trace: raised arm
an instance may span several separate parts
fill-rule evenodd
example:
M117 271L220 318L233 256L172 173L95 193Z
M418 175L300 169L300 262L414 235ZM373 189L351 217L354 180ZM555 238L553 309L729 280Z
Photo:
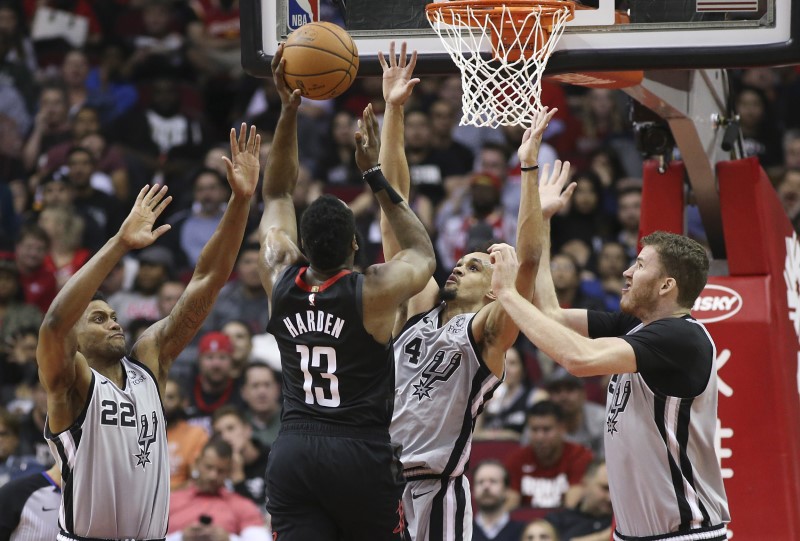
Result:
M387 181L378 165L380 142L377 122L370 104L365 108L356 137L356 161L370 187L375 194L383 214L394 232L399 250L384 264L370 266L365 273L363 300L365 329L379 342L388 342L391 338L396 316L396 307L421 291L429 281L435 268L435 257L431 241L423 225L404 200Z
M516 242L520 261L520 269L516 276L516 289L525 299L533 298L535 280L542 252L542 235L543 221L541 204L537 187L538 169L537 159L543 133L557 109L545 109L536 113L533 122L533 127L526 130L518 151L522 173L521 193ZM497 375L502 375L505 351L512 346L518 335L518 327L499 303L491 303L488 308L479 312L473 321L472 328L475 339L483 345L483 354L489 368Z
M402 42L399 57L395 53L395 42L390 42L388 60L379 51L379 61L383 69L383 94L386 104L381 135L380 165L389 183L403 199L410 203L410 176L404 142L404 107L414 88L420 80L412 77L417 58L417 52L413 50L409 59L407 55L406 43ZM436 303L439 287L431 276L423 291L399 306L395 329L398 333L410 316L427 310ZM381 212L380 222L384 257L388 262L400 249L395 233L385 213Z
M51 430L58 431L67 428L77 416L76 407L80 408L84 406L91 375L86 359L78 350L75 327L102 282L128 251L148 246L170 229L170 225L163 225L153 230L153 224L173 198L166 196L167 187L146 186L141 189L130 213L117 233L79 270L69 279L50 305L39 332L39 340L36 353L40 379L48 395L48 408Z
M533 303L548 316L584 336L588 336L588 324L586 310L578 309L562 309L559 304L555 290L550 268L550 255L551 251L550 234L551 218L563 209L574 191L576 183L572 182L564 189L570 177L570 163L557 161L553 164L552 172L547 164L543 167L542 178L539 188L544 224L542 231L542 255L536 278L536 284Z
M280 44L271 65L275 85L281 100L281 110L263 177L262 192L264 207L258 232L261 249L259 260L259 271L262 283L271 303L272 287L275 280L286 266L300 260L303 256L298 246L297 223L292 195L298 178L299 166L297 132L297 112L301 101L300 90L291 91L285 81L284 76L285 63L282 56L284 44Z
M492 286L498 301L524 334L529 338L534 345L575 376L586 376L636 372L636 358L632 346L624 340L616 337L591 339L581 335L546 315L517 292L514 286L518 264L513 248L507 245L494 245L490 249L494 269L492 279Z
M256 133L255 126L251 126L248 138L247 127L243 122L238 138L233 128L230 133L231 159L223 157L232 194L219 224L200 254L191 280L170 314L146 330L134 346L134 355L157 375L160 385L164 386L169 368L174 360L198 331L214 304L218 294L230 276L243 238L251 201L257 185L259 172L260 135Z

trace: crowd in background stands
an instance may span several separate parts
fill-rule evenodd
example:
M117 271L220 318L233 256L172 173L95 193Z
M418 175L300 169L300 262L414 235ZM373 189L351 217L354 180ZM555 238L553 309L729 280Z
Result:
M0 485L18 475L50 466L53 462L42 436L46 406L35 363L37 334L42 315L61 286L119 226L139 189L147 183L167 184L175 200L166 212L173 229L156 244L126 259L109 275L102 288L132 344L139 332L168 313L181 294L200 251L218 223L229 195L222 160L230 127L253 122L262 135L263 167L281 104L271 80L248 77L240 66L239 17L237 0L0 0ZM168 420L174 490L190 485L206 440L217 433L231 448L212 438L211 455L232 455L226 487L264 508L263 466L280 424L280 364L274 339L263 333L270 314L257 270L258 247L251 233L242 247L235 272L194 343L178 358L163 398ZM539 163L570 160L578 186L568 210L552 220L552 274L562 306L618 310L623 271L636 255L643 162L629 117L629 99L622 92L565 86L545 81L542 102L559 110L545 135ZM457 125L461 112L461 80L454 76L423 77L407 109L405 141L413 186L411 204L435 240L440 281L463 253L487 248L494 240L514 241L521 175L516 154L523 130L512 126L495 130ZM522 337L508 355L506 379L481 418L475 434L475 458L494 458L507 470L502 508L579 509L586 495L570 501L569 490L580 484L592 460L602 459L604 381L576 379L557 370ZM359 113L368 102L382 112L381 78L360 78L342 97L327 101L304 101L298 114L301 169L295 197L298 214L320 193L333 193L349 203L358 219L361 266L382 260L376 203L364 186L354 159L354 134ZM800 228L800 70L765 68L733 72L733 104L740 118L746 156L758 156L773 180L789 218ZM36 39L35 14L45 7L69 11L88 23L88 33L77 48L72 37ZM476 487L476 514L490 532L492 499ZM702 242L702 224L690 208L688 233ZM528 475L531 463L547 464L548 481ZM331 4L322 2L323 19L341 17ZM251 232L261 211L253 206Z

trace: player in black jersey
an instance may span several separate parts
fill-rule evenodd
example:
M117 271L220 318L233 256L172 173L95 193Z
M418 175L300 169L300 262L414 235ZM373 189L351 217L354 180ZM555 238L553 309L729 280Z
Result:
M391 188L378 167L380 141L376 121L370 105L365 109L356 138L356 162L398 235L401 250L387 263L369 266L363 274L352 271L356 245L354 215L341 200L326 195L313 202L301 217L300 234L305 255L300 250L292 194L298 174L297 109L300 102L300 91L291 92L285 84L281 45L271 64L282 107L263 181L264 211L259 230L262 247L261 276L271 302L269 331L275 335L281 354L284 402L281 431L272 448L268 466L267 509L271 513L273 531L279 541L336 540L377 541L403 538L405 527L400 499L403 490L402 469L389 437L394 388L394 372L391 336L396 307L423 289L433 272L435 264L433 249L425 229L408 205Z

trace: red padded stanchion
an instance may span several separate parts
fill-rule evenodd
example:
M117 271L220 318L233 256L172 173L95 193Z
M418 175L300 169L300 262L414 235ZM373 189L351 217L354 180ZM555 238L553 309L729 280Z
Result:
M640 223L640 237L659 230L677 233L683 233L685 201L683 184L685 172L682 162L672 162L663 174L658 172L658 165L656 161L650 160L645 163L643 171L642 203Z
M717 446L732 515L730 527L735 539L750 540L793 541L800 538L800 399L798 392L798 335L792 320L799 321L800 246L769 182L755 158L719 163L717 167L724 237L731 276L712 277L694 307L693 315L705 323L717 346L717 370L720 394L718 419Z

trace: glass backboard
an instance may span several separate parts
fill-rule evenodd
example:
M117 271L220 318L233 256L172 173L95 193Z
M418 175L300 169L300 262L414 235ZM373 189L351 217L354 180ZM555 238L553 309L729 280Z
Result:
M800 63L800 5L792 7L792 0L615 0L593 0L579 4L547 66L547 74L590 71L713 68L727 68ZM415 72L424 74L456 72L455 66L425 18L426 0L379 1L371 0L241 0L242 56L244 68L255 76L269 76L269 63L279 44L292 31L303 24L317 20L328 20L344 26L356 41L361 59L360 75L372 75L380 73L376 57L378 50L386 51L390 40L406 40L422 56ZM489 46L482 54L490 56Z

